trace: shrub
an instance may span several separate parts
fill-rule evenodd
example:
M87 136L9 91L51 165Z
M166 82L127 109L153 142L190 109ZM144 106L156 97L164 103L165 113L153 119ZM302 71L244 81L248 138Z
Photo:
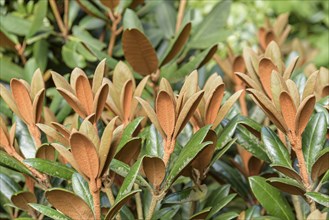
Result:
M329 71L324 67L318 68L311 62L314 50L288 37L292 27L288 24L289 14L282 14L258 30L258 44L252 48L244 47L240 54L228 47L226 57L216 53L231 3L227 1L219 1L194 29L187 15L183 20L186 1L175 2L159 1L85 1L60 1L51 0L23 3L19 1L4 4L1 26L1 85L0 149L1 218L66 219L303 219L326 219L329 205L328 189L329 173L328 109L329 83ZM212 57L222 74L209 69ZM295 50L308 52L296 57ZM72 73L64 74L73 68Z

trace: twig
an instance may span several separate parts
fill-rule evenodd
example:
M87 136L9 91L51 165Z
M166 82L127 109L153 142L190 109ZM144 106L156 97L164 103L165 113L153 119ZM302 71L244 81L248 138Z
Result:
M101 219L101 215L100 198L100 187L97 186L97 182L101 181L97 179L92 180L92 178L89 182L89 188L93 198L94 209L95 213L95 218L96 220L100 220Z
M66 30L66 34L68 33L69 27L68 20L69 4L69 0L65 0L64 3L64 25Z
M23 41L22 46L21 44L17 44L16 43L15 48L17 51L18 55L19 55L21 60L24 65L26 64L26 56L25 58L24 53L26 46L26 41Z
M292 200L296 214L297 220L301 220L305 219L303 217L301 206L299 199L297 195L292 195Z
M183 17L184 17L184 13L187 1L185 0L180 0L179 9L177 17L176 26L176 34L177 34L179 30L182 23Z
M136 193L138 194L135 194L136 203L137 211L137 215L138 219L144 219L143 215L142 202L141 198L140 193ZM134 189L136 190L140 189L139 188L138 184L134 184Z
M67 34L67 32L61 17L59 13L58 8L56 4L55 0L49 0L50 5L54 14L56 21L60 30L65 38L66 38Z
M118 24L120 23L122 18L120 14L116 15L113 14L111 10L109 10L109 16L112 22L111 29L111 37L109 42L108 51L108 55L111 56L112 56L113 52L113 50L115 42L117 35L118 35L122 32L123 28L122 27L118 29L117 28Z

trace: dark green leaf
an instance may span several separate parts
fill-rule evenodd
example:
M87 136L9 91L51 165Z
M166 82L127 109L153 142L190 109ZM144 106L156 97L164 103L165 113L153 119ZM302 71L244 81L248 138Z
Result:
M162 144L162 138L160 134L156 129L154 125L152 123L152 125L144 129L142 135L141 133L142 138L144 138L146 143L142 150L145 155L154 156L158 156L156 157L162 158L164 154L164 150Z
M238 124L239 116L235 116L233 119L228 122L226 121L222 122L224 123L224 127L220 132L218 135L217 144L216 143L216 148L219 149L223 148L232 138L233 133L234 134L237 124Z
M1 165L15 170L22 173L29 175L31 175L31 173L27 167L25 166L20 162L6 153L6 152L0 150L0 163Z
M46 1L40 1L35 4L35 6L33 16L33 18L31 26L27 35L28 38L32 36L37 32L39 31L41 26L42 26L44 18L46 17L48 6L48 2Z
M219 215L214 218L214 220L229 220L234 219L239 216L239 214L235 212L226 212L226 213Z
M111 170L119 175L123 177L126 177L130 171L130 166L118 160L114 159L111 161L110 168ZM151 187L148 183L142 176L138 174L135 181L139 186L151 188Z
M221 200L217 200L216 203L214 203L211 210L206 219L206 220L211 218L213 216L231 201L233 200L233 198L237 195L235 194L231 194L222 199Z
M267 154L273 163L289 167L291 167L291 162L289 153L287 149L284 144L283 144L279 138L270 128L265 127L263 128L262 129L262 139L264 143Z
M23 70L21 67L15 64L8 59L8 57L0 57L0 67L1 65L0 72L0 79L1 81L10 82L11 79L14 78L22 78Z
M42 40L36 42L33 46L33 54L36 59L36 62L38 66L41 70L43 73L46 69L48 60L48 43L46 40L42 39Z
M34 203L29 203L29 206L36 210L40 213L52 219L57 220L70 220L70 218L52 208L48 206L43 205Z
M77 1L80 5L87 13L91 15L99 18L105 20L107 20L107 18L104 13L99 10L91 1L85 0L77 0Z
M276 217L289 220L290 219L294 219L294 215L288 202L287 201L281 194L277 189L268 184L264 178L257 176L252 176L254 177L249 177L249 180L250 186L255 196L263 207L267 210L268 213Z
M143 119L143 117L139 117L135 119L126 126L122 134L120 142L117 148L117 153L127 142L131 141L130 140L134 135L134 133L138 127L140 123Z
M116 214L128 200L137 193L141 191L142 190L135 190L123 195L119 200L117 196L117 198L115 204L114 204L106 215L105 218L105 220L109 220L113 219L113 218Z
M16 192L21 191L21 187L13 180L8 176L4 174L0 174L0 191L2 195L6 197L6 198L10 200L11 196L16 193Z
M152 217L152 220L162 220L173 219L173 218L176 214L179 211L180 207L179 205L175 205L173 206L164 208L157 211L156 211Z
M207 207L209 208L206 208L201 211L197 213L196 213L190 217L190 220L192 220L205 219L205 218L211 210L211 207Z
M164 204L179 204L193 201L197 201L202 200L206 195L207 191L207 187L206 185L202 185L201 185L199 190L199 188L195 186L184 189L181 191L169 194L162 202Z
M329 207L329 196L321 193L315 192L309 192L305 194L305 195L313 200L318 203L326 207Z
M78 40L83 42L94 49L100 51L105 48L106 45L102 42L97 39L96 39L87 31L83 29L78 26L74 26L73 29L73 34Z
M137 29L143 33L143 27L141 22L138 17L134 11L128 8L127 10L126 8L123 18L123 24L124 30L129 29L133 29L133 28Z
M215 5L212 10L204 19L199 25L195 27L192 33L192 36L190 44L192 48L199 48L203 49L208 47L219 42L221 39L225 39L226 36L224 28L230 11L231 0L222 0Z
M89 206L92 210L94 210L93 199L91 194L89 190L88 182L79 174L78 173L74 173L72 176L72 186L74 193L81 197Z
M71 179L74 172L74 170L60 163L54 161L46 160L38 158L28 158L30 159L25 159L24 162L25 163L33 167L39 171L48 175L57 177L69 180Z
M210 126L206 126L202 128L198 131L198 132L194 134L190 140L182 150L179 155L172 168L167 178L166 179L166 184L165 188L168 189L176 178L177 178L179 174L198 154L200 152L207 146L212 142L208 142L202 143L208 132L210 128Z
M307 167L308 172L310 172L313 165L318 154L322 149L324 143L326 139L327 126L325 118L325 115L322 113L316 113L311 119L305 129L302 136L302 141L303 153L305 158L305 162Z

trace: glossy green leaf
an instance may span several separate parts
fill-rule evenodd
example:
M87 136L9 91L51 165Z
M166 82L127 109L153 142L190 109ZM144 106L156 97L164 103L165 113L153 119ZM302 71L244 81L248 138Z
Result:
M256 157L262 160L266 161L270 161L265 151L265 149L264 145L260 140L260 139L255 136L246 128L242 125L238 125L236 129L235 137L237 137L237 143L245 149L251 153Z
M93 199L89 189L88 182L78 173L74 173L72 176L72 186L74 193L82 198L88 205L92 210L94 210Z
M239 214L235 212L227 212L223 214L221 214L219 215L214 218L214 220L229 220L234 219L239 216Z
M192 33L192 37L191 39L190 46L194 48L203 49L208 47L219 42L219 41L225 37L225 32L224 27L226 23L230 10L231 0L223 0L218 2L199 25L195 27Z
M150 156L156 156L160 158L162 158L164 154L164 151L162 143L162 137L153 124L152 125L144 129L141 135L145 140L145 147L141 149L143 153Z
M200 151L210 144L212 142L208 142L202 143L208 132L210 128L210 126L206 126L202 128L198 131L198 132L194 134L188 143L184 147L180 153L171 170L167 178L166 179L166 185L165 187L167 190L178 176L181 171L197 156Z
M134 28L140 30L143 34L143 28L142 24L140 20L134 11L128 8L127 10L126 8L123 18L123 24L124 30L127 29L132 29Z
M313 165L319 152L321 151L323 146L326 139L327 126L325 118L325 115L322 113L318 113L313 116L306 127L303 133L302 137L302 141L303 153L305 158L305 162L308 170L308 172L310 172Z
M8 176L4 174L0 173L0 191L3 196L10 200L11 196L16 193L16 192L21 191L21 187L12 179Z
M233 119L228 122L226 121L223 122L224 126L224 127L220 132L218 135L217 144L216 143L216 148L219 149L223 148L229 141L231 141L233 135L237 126L239 118L238 116L235 116Z
M230 148L236 141L236 138L235 138L229 142L223 147L220 149L216 151L215 152L212 159L210 165L208 166L210 166L223 156Z
M72 219L66 216L60 212L48 206L43 205L34 203L29 203L29 207L30 206L37 211L42 214L52 219L57 220L69 220Z
M134 135L134 133L140 124L143 119L143 117L138 117L128 124L124 129L122 134L121 139L117 148L117 153L127 142L131 141L130 140Z
M22 78L23 70L21 67L15 64L7 57L0 57L0 67L1 65L0 72L0 80L7 82L11 82L9 81L13 78Z
M131 168L126 164L121 161L114 159L111 161L110 168L111 170L119 175L123 177L126 177L130 171ZM147 181L139 174L138 174L135 181L139 186L151 188L151 187Z
M0 150L0 165L7 167L22 173L24 174L31 175L31 173L27 167L25 166L20 162L11 156L9 155L5 152Z
M249 181L252 191L257 199L260 203L266 210L268 213L276 217L289 220L290 219L295 219L292 210L287 201L277 189L268 184L264 178L257 176L252 176L254 177L249 177Z
M32 36L37 32L39 31L41 26L42 26L44 18L46 17L48 6L48 2L46 1L40 1L36 3L35 6L33 14L33 18L31 26L27 35L28 38Z
M316 192L309 192L305 194L305 195L313 200L318 203L326 207L329 207L329 197L328 195Z
M263 129L262 127L262 139L264 143L267 154L273 163L277 164L281 164L284 166L291 167L291 162L289 153L287 149L276 134L269 128L268 127L264 127Z
M152 215L152 220L160 220L173 219L173 218L176 214L179 211L180 207L179 205L174 205L174 206L163 208L155 212L153 216Z
M84 10L89 14L91 14L91 15L104 20L107 20L107 16L106 18L105 13L102 13L102 11L96 7L93 3L87 0L77 0L77 1Z
M118 199L118 196L115 203L106 215L105 218L105 220L109 220L113 219L113 218L116 214L128 200L137 193L138 193L142 190L134 190L120 197L122 198Z
M237 194L231 194L227 196L219 201L216 202L213 206L211 210L206 219L209 219L219 211L223 208L230 202L233 200L236 195Z
M60 163L54 161L46 160L38 158L28 158L30 159L25 159L24 162L25 163L33 167L39 171L48 175L61 178L68 180L70 180L74 172L74 170Z
M188 202L201 200L206 196L207 192L207 186L205 185L201 185L200 188L196 187L191 187L184 189L181 191L169 194L162 202L164 204L180 204Z
M199 213L196 213L190 217L190 220L193 220L204 219L208 214L211 210L211 207L208 207L204 209L203 210L198 212Z
M130 193L137 177L143 160L143 157L141 158L135 162L135 163L131 168L129 172L125 178L124 181L121 186L117 196L116 198L116 202L118 202Z
M15 116L14 118L16 122L16 135L15 135L18 141L19 147L21 151L25 158L34 158L36 153L36 150L35 145L32 139L27 127L24 123L19 117Z

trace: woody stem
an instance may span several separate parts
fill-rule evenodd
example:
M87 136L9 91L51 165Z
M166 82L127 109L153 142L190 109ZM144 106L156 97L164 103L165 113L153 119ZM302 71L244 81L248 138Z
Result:
M163 159L165 166L169 162L170 156L174 150L175 143L176 141L175 139L167 138L165 141L164 151L164 155Z
M92 194L94 207L95 217L96 220L100 220L101 218L100 200L100 190L97 186L97 181L96 179L94 180L90 180L89 182L89 186L91 194Z

